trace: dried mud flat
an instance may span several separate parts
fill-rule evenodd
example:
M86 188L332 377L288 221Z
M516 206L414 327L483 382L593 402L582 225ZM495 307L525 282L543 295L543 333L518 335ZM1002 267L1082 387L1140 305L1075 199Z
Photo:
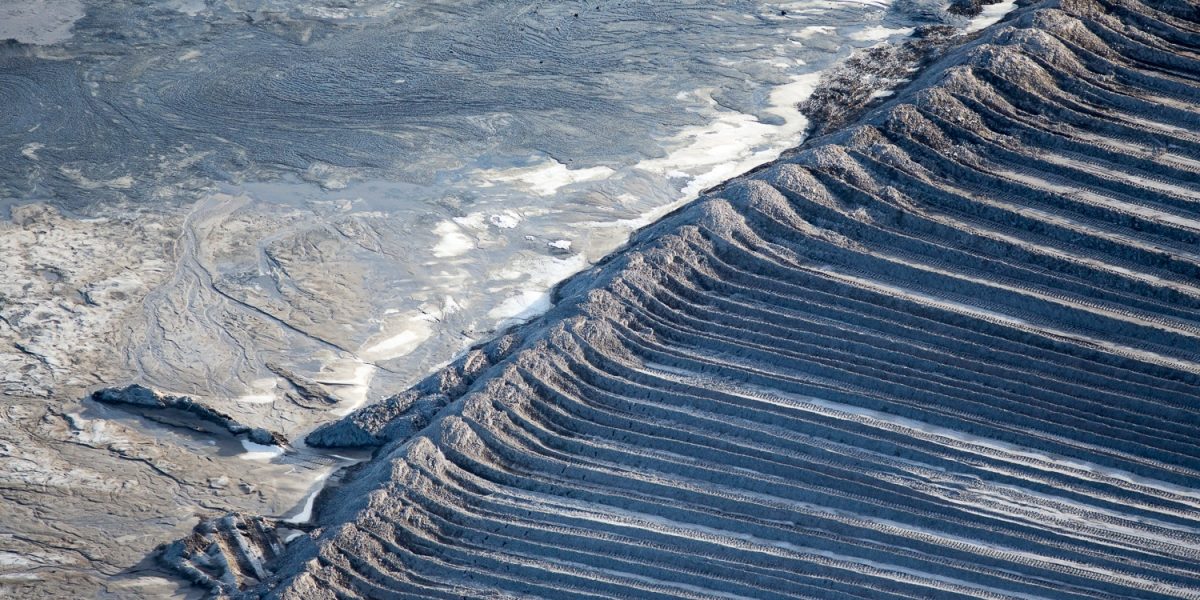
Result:
M629 247L560 288L558 306L538 322L477 351L412 390L315 432L309 443L377 447L376 455L317 503L319 530L292 543L273 564L275 580L247 594L279 598L1200 598L1200 252L1200 14L1195 3L1124 0L1064 0L1031 3L979 39L942 59L893 100L842 131L822 137L752 175L732 181L638 235Z

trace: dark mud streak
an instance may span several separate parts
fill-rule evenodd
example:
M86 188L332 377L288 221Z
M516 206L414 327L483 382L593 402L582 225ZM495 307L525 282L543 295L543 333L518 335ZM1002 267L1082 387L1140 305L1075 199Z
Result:
M732 182L638 235L626 250L560 288L560 304L540 321L471 354L415 389L313 434L314 445L380 446L375 457L322 503L319 535L289 545L267 596L288 599L522 597L573 598L1200 598L1200 295L1196 238L1200 217L1200 8L1184 2L1140 3L1135 0L1062 0L1037 3L930 68L906 92L846 130L825 136L766 169Z

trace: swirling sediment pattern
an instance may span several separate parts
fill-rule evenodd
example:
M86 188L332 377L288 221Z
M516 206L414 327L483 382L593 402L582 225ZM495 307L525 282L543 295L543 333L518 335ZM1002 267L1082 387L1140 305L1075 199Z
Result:
M311 544L293 545L276 595L285 598L702 598L743 599L1060 598L1067 599L1200 598L1200 8L1186 2L1066 0L1036 3L936 65L897 98L845 131L815 141L766 169L726 185L639 235L628 249L564 286L557 309L519 334L519 346L487 362L472 354L406 397L360 413L318 437L384 444L374 460L326 502L321 519L327 530Z

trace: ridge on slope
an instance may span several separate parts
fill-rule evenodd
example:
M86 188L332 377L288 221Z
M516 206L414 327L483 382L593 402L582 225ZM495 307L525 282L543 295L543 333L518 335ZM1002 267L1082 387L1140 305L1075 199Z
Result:
M1186 1L1063 0L1039 2L937 64L896 99L845 131L816 140L764 170L732 182L639 235L629 248L562 287L560 304L538 322L461 361L388 407L356 415L344 443L384 445L324 506L321 535L289 546L274 598L308 598L1200 598L1200 172L1200 8Z

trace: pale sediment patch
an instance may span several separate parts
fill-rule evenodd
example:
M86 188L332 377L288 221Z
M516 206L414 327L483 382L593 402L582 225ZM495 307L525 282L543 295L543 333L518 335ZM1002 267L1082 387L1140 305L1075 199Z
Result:
M386 336L373 342L358 354L363 360L375 361L388 360L407 355L417 348L433 334L429 321L429 316L414 311L399 319L393 318L388 321L397 322L398 326L385 327Z
M473 239L469 236L453 221L444 221L435 226L434 233L440 236L432 251L434 256L440 258L456 257L463 254L476 247Z
M860 41L881 41L896 36L906 36L910 35L914 32L914 28L890 28L877 25L860 29L849 34L848 38Z
M522 280L517 288L509 291L507 297L488 312L487 317L497 322L497 327L504 327L530 319L548 310L552 305L550 289L559 282L587 267L589 263L583 255L577 254L565 258L545 257L531 257L515 261L505 269L492 273L499 280ZM499 291L509 286L504 286L495 291Z
M248 440L242 439L241 442L246 451L238 456L242 459L247 460L270 460L284 454L284 449L275 445L265 445L252 442Z
M295 524L300 524L307 523L312 517L314 505L316 498L324 488L324 482L330 475L332 471L326 471L317 475L314 479L312 485L312 490L306 497L298 512L293 516L283 519L284 522Z
M35 161L38 160L37 152L46 146L43 143L32 142L27 144L22 148L21 153L27 159Z
M970 20L964 30L969 33L982 30L1000 21L1006 15L1016 8L1016 0L1005 0L994 4L986 5L982 7L981 12Z
M664 157L641 161L633 168L668 177L686 177L688 182L681 191L680 202L693 199L704 189L773 159L800 141L808 122L796 106L812 93L820 78L820 71L792 77L792 81L771 91L767 108L763 112L780 120L778 125L767 123L753 115L721 108L709 90L697 90L695 94L706 98L714 119L707 125L683 131L675 137L674 150Z
M332 372L319 374L314 380L326 386L336 398L340 399L340 406L330 412L336 416L344 416L367 402L370 384L377 369L374 365L366 363L356 358L340 358L326 365L326 370Z
M503 324L524 321L529 319L548 310L552 305L549 292L527 289L518 291L510 295L498 306L487 313L489 317Z
M250 404L270 404L274 403L276 399L276 395L272 393L264 393L260 394L245 394L234 399L235 403Z
M91 190L106 188L123 190L132 188L135 182L131 175L126 175L120 176L105 180L95 180L88 177L78 168L60 166L59 171L63 176L71 181L81 188Z
M515 228L521 221L520 217L512 211L506 211L502 214L494 214L489 217L489 221L492 225L502 229L508 229Z
M599 180L612 176L615 172L612 168L599 166L577 169L572 169L557 160L551 159L534 166L503 170L482 171L478 175L483 181L514 183L525 187L536 194L544 196L553 195L563 188L576 183Z
M250 392L234 398L234 402L238 404L273 404L277 399L278 383L278 379L273 377L261 378L250 382Z
M15 39L19 42L38 45L51 45L68 40L73 36L72 29L74 25L86 12L81 0L21 0L0 3L0 39Z
M388 359L402 356L410 352L429 336L428 328L424 327L421 331L414 329L405 329L371 346L362 352L362 356L380 359Z

